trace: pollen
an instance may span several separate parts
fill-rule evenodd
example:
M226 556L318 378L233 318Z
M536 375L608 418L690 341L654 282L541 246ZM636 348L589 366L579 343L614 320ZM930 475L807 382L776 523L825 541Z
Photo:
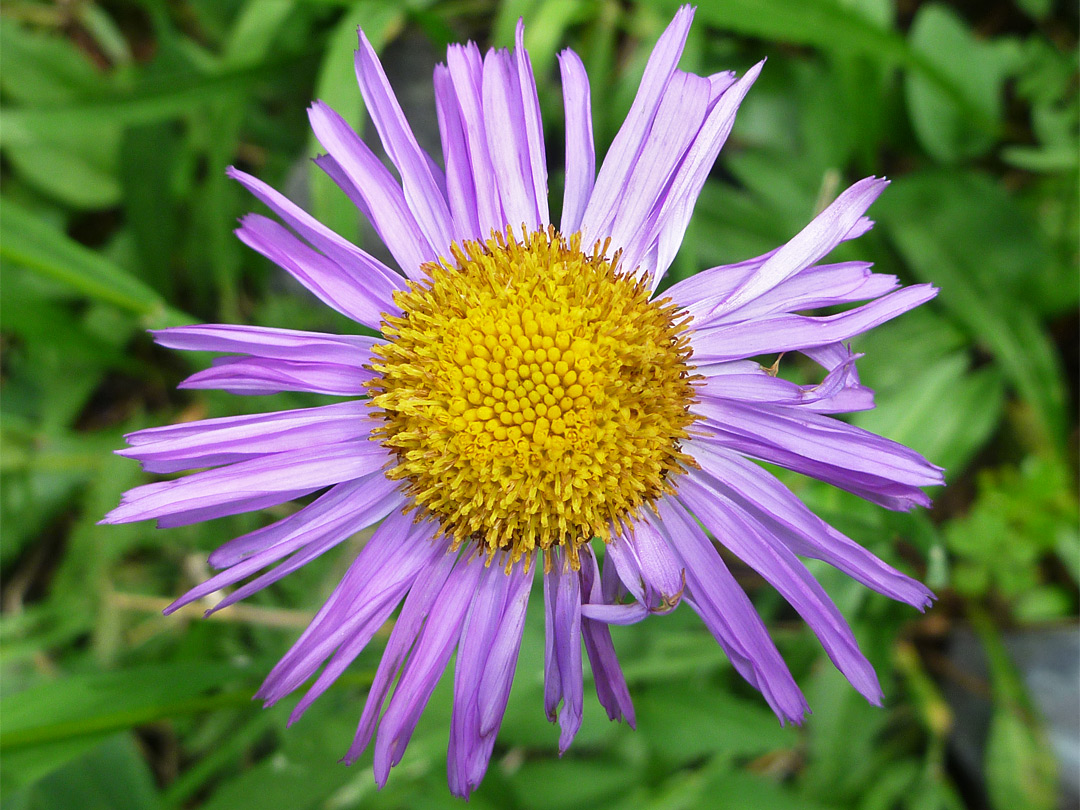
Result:
M608 260L606 243L584 254L579 233L565 239L553 229L515 236L510 228L483 243L470 241L450 246L450 257L423 267L427 277L394 296L402 315L385 317L383 332L389 341L375 349L369 393L381 422L372 435L391 451L394 464L387 477L401 482L420 514L435 518L455 549L472 542L489 558L505 550L511 563L531 564L536 551L562 546L576 568L578 547L596 537L608 542L621 522L631 521L673 488L672 481L694 462L680 449L695 418L690 412L696 378L690 363L689 318L667 299L653 300L645 283L618 268L619 254Z

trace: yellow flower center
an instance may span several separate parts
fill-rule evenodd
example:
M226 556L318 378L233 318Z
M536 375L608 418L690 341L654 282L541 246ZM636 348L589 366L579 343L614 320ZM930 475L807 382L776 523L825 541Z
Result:
M376 349L370 393L384 420L374 433L397 459L387 476L405 481L406 492L424 513L437 519L455 548L471 540L489 557L504 549L512 561L530 563L536 550L562 545L575 567L578 547L595 536L608 541L618 525L671 490L671 479L693 462L679 447L695 417L688 411L694 395L686 317L667 299L651 301L648 286L617 269L618 256L605 260L607 245L597 245L590 256L582 252L578 233L566 240L552 228L515 239L510 229L486 242L450 246L451 259L424 266L429 279L394 295L403 315L385 317L383 332L389 342Z

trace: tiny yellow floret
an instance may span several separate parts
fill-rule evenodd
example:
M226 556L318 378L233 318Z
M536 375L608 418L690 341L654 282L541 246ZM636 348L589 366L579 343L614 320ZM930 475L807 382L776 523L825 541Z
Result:
M397 464L386 475L401 482L421 513L437 520L454 548L471 541L490 559L502 549L512 563L530 564L536 552L561 545L576 568L578 547L596 536L608 542L614 531L672 489L671 481L694 462L680 448L695 417L689 411L695 393L687 316L666 299L651 300L647 284L618 268L618 254L608 260L606 243L584 254L578 233L566 240L552 228L515 238L510 228L487 241L451 245L450 258L424 266L428 278L393 296L403 315L384 317L383 333L389 341L375 349L370 396L383 422L372 434L392 452Z

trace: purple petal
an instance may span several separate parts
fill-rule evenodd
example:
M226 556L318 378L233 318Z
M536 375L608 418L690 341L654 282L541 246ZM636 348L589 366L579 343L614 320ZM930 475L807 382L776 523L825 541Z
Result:
M147 472L168 473L232 463L277 452L331 444L366 437L372 425L366 402L354 401L319 407L248 416L218 418L138 431L125 437L132 447L117 451L118 455L139 460Z
M762 448L767 453L761 458L789 466L776 458L790 456L915 487L942 485L941 468L927 462L921 455L898 443L827 416L773 405L749 405L717 399L707 399L695 404L691 409L706 418L717 435L741 439L743 444L751 444ZM781 453L768 453L773 447Z
M371 370L358 366L316 362L296 362L284 360L243 357L215 358L213 367L194 373L177 386L182 389L214 389L240 395L265 395L288 391L296 391L338 396L362 396L367 394L367 384L375 375Z
M715 446L695 442L692 452L704 471L714 478L712 483L796 554L822 560L875 591L923 610L932 603L933 595L925 586L888 565L864 548L817 517L786 487L766 470L734 453Z
M640 259L652 245L655 233L649 222L658 215L669 183L698 133L707 113L710 96L710 83L706 78L676 70L664 91L652 126L641 147L639 158L626 180L623 194L611 208L609 225L604 223L614 245L624 248L623 260L628 270L637 269Z
M142 485L123 494L121 504L104 517L103 523L124 523L173 515L191 510L224 507L242 502L254 495L279 503L291 499L298 492L309 492L337 483L362 477L378 470L387 462L387 452L379 443L363 440L305 449L281 452L186 476L178 480Z
M846 238L848 233L859 226L862 216L887 185L888 181L871 177L858 182L845 191L802 231L763 262L758 271L733 293L714 308L712 315L716 316L743 306L822 258Z
M453 228L449 209L429 164L430 159L418 144L392 90L376 54L362 29L359 33L359 49L354 56L355 71L367 111L378 132L384 149L399 171L405 200L431 245L446 250L453 239Z
M342 579L305 630L270 673L255 696L270 706L300 686L313 675L329 656L346 648L362 649L421 575L445 554L445 546L431 542L436 527L429 523L412 524L413 514L392 511L361 550ZM315 685L321 688L328 683L334 671L328 665ZM334 659L339 665L344 659L339 655Z
M694 356L696 361L705 363L718 362L756 356L761 354L806 349L843 341L869 330L932 299L937 293L937 289L926 283L905 288L850 311L831 316L816 317L788 314L770 316L759 320L709 328L702 328L693 335Z
M654 289L673 260L681 244L698 197L722 147L730 134L739 105L760 73L765 62L759 62L735 83L733 72L710 77L713 105L681 163L655 219L659 235L650 235L650 241L658 240L658 255L653 277ZM717 101L716 92L722 87L722 93Z
M797 557L738 505L724 497L709 475L698 471L692 471L680 482L679 498L699 518L718 540L763 577L787 600L814 631L832 661L858 691L871 703L880 706L882 693L873 667L861 652L851 630L835 605Z
M481 236L477 210L476 196L465 133L460 111L449 70L445 65L437 65L434 72L434 85L437 115L446 171L447 196L453 217L455 240L476 239Z
M563 209L560 227L563 234L573 234L579 229L585 209L592 191L595 175L595 153L591 107L591 92L587 73L581 60L573 51L567 49L558 54L564 102L566 142L565 147L565 184Z
M612 721L625 719L631 728L635 727L635 716L631 698L611 638L609 629L604 625L583 617L586 605L582 605L583 615L581 626L582 637L592 670L598 699ZM587 545L579 551L581 562L580 572L582 593L589 602L601 602L603 598L601 577L595 557Z
M638 160L644 142L656 118L656 111L681 56L694 12L690 6L682 6L657 42L647 63L636 97L626 118L605 156L583 217L581 230L589 240L601 239L607 235L606 223L611 222L613 211L624 194L627 181Z
M378 338L355 335L342 335L264 327L215 324L201 324L150 331L158 345L177 350L222 352L246 354L255 357L314 362L325 362L358 366L368 363L371 348L381 342Z
M395 508L403 503L403 498L396 490L396 484L387 480L381 473L375 473L364 478L337 485L312 503L290 516L255 533L250 533L232 541L233 548L263 546L260 550L245 556L230 567L191 590L165 609L166 614L233 584L305 547L318 550L302 562L313 559L359 531L381 520ZM258 591L300 567L301 563L293 566L280 565L227 597L206 614L225 608Z
M396 314L400 311L392 302L385 302L382 295L373 294L370 287L358 283L353 276L333 261L304 244L279 223L257 214L249 214L241 219L241 225L235 232L240 240L288 272L302 285L330 307L352 319L373 329L380 329L383 311Z
M387 708L380 721L374 749L374 771L376 782L380 787L384 786L391 767L400 762L417 722L441 675L458 641L463 622L484 567L482 560L460 558L439 594L398 680L398 684Z
M758 615L746 595L725 566L719 554L697 524L673 498L664 498L658 503L662 524L657 525L682 560L686 571L688 596L687 601L701 617L742 677L761 692L782 722L801 723L808 708L806 702Z
M482 99L486 136L505 220L517 231L524 223L530 233L539 229L539 217L529 164L528 143L523 116L520 88L515 74L510 54L504 50L490 50L483 62Z
M340 167L357 194L364 199L371 222L384 243L407 276L413 279L423 279L422 264L436 260L439 252L446 249L448 245L433 245L416 220L400 187L389 172L347 123L337 113L321 102L316 102L309 108L309 118L316 137Z
M514 56L518 86L526 137L528 162L528 171L531 175L531 186L534 191L540 226L545 229L550 222L548 207L547 164L543 135L542 120L535 79L529 55L524 46L524 22L519 18L515 33L515 47Z
M479 236L484 239L488 238L492 230L501 231L507 224L501 206L499 192L485 129L482 102L482 61L474 43L463 45L449 45L447 55L447 64L454 96L456 100L469 157L478 218Z
M452 793L466 799L479 784L487 768L498 729L504 713L517 661L532 576L518 564L508 575L504 569L506 560L499 554L483 572L461 634L455 673L453 710L448 751L448 777Z
M553 690L546 682L546 705L549 718L553 719L560 696L563 704L557 718L560 726L559 754L567 750L580 726L583 712L583 681L581 657L581 598L578 574L571 570L560 553L554 552L550 571L544 572L545 584L552 581L545 591L545 598L554 602L547 607L547 618L550 623L549 635L551 639L550 652L554 660L545 659L545 675L553 669L558 672L558 683ZM554 702L549 698L554 694Z
M401 276L360 248L331 230L271 187L256 178L233 167L228 167L226 172L229 177L236 180L268 207L299 235L336 264L353 279L360 292L370 297L373 308L382 312L398 312L392 300L392 292L406 288Z

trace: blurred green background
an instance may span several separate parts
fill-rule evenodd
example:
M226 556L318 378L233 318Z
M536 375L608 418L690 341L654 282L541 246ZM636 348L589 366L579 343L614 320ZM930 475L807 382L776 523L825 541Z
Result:
M914 447L949 470L933 511L894 515L810 481L788 481L819 514L938 591L940 603L924 616L870 593L824 566L814 566L882 676L886 708L868 707L830 666L812 636L749 569L735 570L769 624L815 712L802 729L781 729L761 698L741 682L690 610L613 632L637 707L638 731L608 722L590 695L582 733L562 761L542 710L542 619L530 617L514 692L487 779L471 802L478 808L990 808L1004 810L1074 807L1077 773L1077 383L1078 71L1076 4L1043 0L935 2L916 0L703 0L682 66L702 74L770 59L702 196L673 276L757 255L787 240L850 181L875 172L895 181L871 212L879 226L839 254L874 260L879 271L941 286L939 299L861 340L863 380L878 391L879 408L853 421ZM508 45L522 15L545 114L554 199L560 198L562 108L554 54L567 45L580 52L591 75L598 151L602 154L629 106L648 53L677 3L544 0L140 0L40 2L5 0L0 17L2 473L0 792L6 809L457 808L444 783L449 684L442 683L388 789L375 793L368 756L351 769L336 763L350 741L381 641L292 730L284 730L291 700L264 712L249 697L341 575L356 547L343 547L255 598L203 622L198 610L164 619L160 608L207 575L205 554L222 541L267 521L265 513L172 530L94 525L128 487L147 480L135 464L111 455L125 431L187 419L317 404L313 396L240 397L174 389L204 359L155 349L144 329L201 320L349 331L345 324L231 236L237 216L259 207L223 175L233 162L288 193L340 232L377 250L345 198L307 160L318 151L305 125L308 100L322 97L360 128L364 120L351 62L358 24L378 46L417 129L432 130L431 67L448 41Z

